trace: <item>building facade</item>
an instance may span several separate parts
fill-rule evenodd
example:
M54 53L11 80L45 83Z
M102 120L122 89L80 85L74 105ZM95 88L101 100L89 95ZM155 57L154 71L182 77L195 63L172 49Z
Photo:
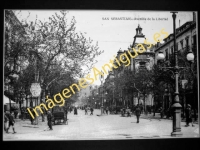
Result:
M182 113L184 113L184 109L186 105L187 104L191 104L193 109L194 107L197 111L198 109L198 105L197 84L195 86L195 83L197 83L197 39L196 18L196 14L197 13L193 12L193 20L191 21L186 22L176 29L176 48L178 51L178 58L179 66L184 67L184 69L183 70L179 72L179 77L180 83L179 92L180 102L182 106L183 110ZM174 35L170 34L167 38L163 39L164 43L157 43L157 46L154 47L155 55L157 56L160 52L164 54L165 58L164 62L160 62L155 56L155 62L157 65L161 64L165 66L173 66L174 64L174 41L173 43ZM163 97L163 107L164 109L168 109L173 101L173 92L174 90L170 88L167 84L165 84L166 90L165 88L166 91ZM187 53L191 50L193 52L194 56L194 62L188 62L186 57Z

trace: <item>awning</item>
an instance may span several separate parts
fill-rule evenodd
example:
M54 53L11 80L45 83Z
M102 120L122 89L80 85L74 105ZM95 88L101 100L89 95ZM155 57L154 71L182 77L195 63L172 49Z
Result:
M11 100L10 99L9 101L9 98L4 95L4 99L3 100L4 104L9 104L10 102L11 101L12 104L16 103L15 102Z

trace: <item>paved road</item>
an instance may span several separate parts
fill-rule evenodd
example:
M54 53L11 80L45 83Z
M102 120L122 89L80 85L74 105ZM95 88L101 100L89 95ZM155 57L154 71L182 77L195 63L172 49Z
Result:
M13 134L9 133L9 134L3 133L3 140L104 140L124 139L163 138L172 138L170 134L172 130L172 120L162 119L163 120L155 119L151 119L141 118L139 124L136 123L136 116L128 117L120 117L120 115L112 115L96 116L100 114L100 110L94 109L94 115L85 115L83 110L78 109L78 115L74 115L73 113L68 113L68 125L61 124L53 126L53 131L44 131L45 128L47 128L47 122L40 122L38 126L30 125L30 121L20 121L16 123L16 129L17 133ZM199 137L199 131L198 124L195 124L195 127L185 127L185 122L181 122L181 128L183 133L183 137Z

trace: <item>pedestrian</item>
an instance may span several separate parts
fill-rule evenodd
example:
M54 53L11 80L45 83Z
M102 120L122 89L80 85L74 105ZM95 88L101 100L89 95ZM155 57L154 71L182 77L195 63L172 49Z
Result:
M194 126L194 120L195 122L194 113L194 109L191 109L191 120L193 128Z
M52 121L53 117L51 111L48 110L47 115L47 123L48 125L50 130L53 130L52 125Z
M129 107L127 107L127 117L131 117L131 109L130 111Z
M162 107L161 106L159 110L160 112L161 120L163 117L163 115L164 111Z
M167 114L166 118L169 119L170 117L170 106L167 110L166 114L167 112Z
M31 106L30 110L32 114L34 118L33 119L31 115L30 117L30 119L32 126L34 123L35 113L32 107Z
M185 124L186 127L189 126L190 119L190 115L191 111L190 106L188 103L185 110L186 120L186 126Z
M135 113L137 118L137 123L139 123L139 118L141 114L141 110L138 104L136 107Z
M42 122L45 122L45 111L44 106L41 106L42 112L44 113L41 113L42 118Z
M108 116L108 107L106 107L106 113Z
M66 106L65 108L64 111L65 109L66 118L67 120L68 110Z
M21 119L24 120L25 118L25 110L23 106L21 109Z
M16 133L15 130L14 126L15 122L14 117L14 112L10 112L12 113L9 115L9 125L6 132L8 133L10 126L12 126L13 130L13 134Z
M14 112L15 119L17 119L18 111L19 110L15 109Z
M153 116L155 116L156 108L154 104L153 107Z
M8 132L7 131L9 120L9 118L7 113L9 112L5 111L4 118L4 131Z
M75 106L74 111L74 115L77 115L77 108Z
M91 111L90 115L93 115L93 108L91 106L90 111Z
M143 107L141 102L140 107L141 113L143 113Z
M87 111L87 107L85 107L85 115L88 114Z

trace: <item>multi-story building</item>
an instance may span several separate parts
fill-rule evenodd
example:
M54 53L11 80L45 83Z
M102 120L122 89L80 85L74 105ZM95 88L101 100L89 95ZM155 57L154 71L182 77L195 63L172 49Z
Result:
M118 66L120 68L114 69L112 70L114 71L110 71L109 74L106 79L104 84L106 85L108 93L113 97L109 99L113 102L108 104L112 105L119 106L121 106L130 107L139 103L145 105L153 105L153 99L152 94L147 94L146 97L141 98L143 97L141 95L140 99L138 103L138 95L141 91L134 90L138 87L134 87L134 83L132 86L124 85L125 86L118 85L114 85L113 78L118 78L124 76L124 74L136 74L145 70L151 70L153 65L154 65L154 53L153 48L147 48L150 47L146 44L144 44L145 39L145 35L143 35L142 30L142 29L139 24L136 30L136 35L134 36L134 40L133 42L128 49L123 51L120 49L117 54L116 58L120 59L120 55L124 53L126 53L131 64L126 67L125 65ZM139 53L140 48L139 44L141 44L145 47L146 51L142 53ZM128 51L131 52L132 56L136 55L135 54L133 50L132 52L133 47L138 54L138 56L134 58L132 58L128 53ZM114 64L117 66L117 63L115 60ZM123 80L127 80L129 79L125 79Z
M82 106L83 105L89 105L93 106L97 105L99 101L99 92L98 90L99 86L97 85L91 85L89 86L88 86L80 91L79 92L79 100ZM96 101L96 104L95 103Z
M196 65L195 65L197 61L197 38L196 19L196 15L194 11L193 14L193 20L191 21L186 22L176 29L176 48L178 52L179 65L193 70L190 71L193 72L193 79L194 79L197 73L196 71L197 69ZM187 85L189 86L182 85L179 92L180 94L180 101L183 106L187 104L191 104L193 108L199 109L198 108L198 102L197 93L194 94L195 90L194 89L194 83L188 79L187 80L187 75L184 70L180 72L179 76L179 80L183 83L187 82L188 84ZM154 47L155 52L156 56L160 53L160 52L164 53L165 56L164 65L173 66L174 64L174 40L173 42L174 36L175 35L171 34L169 36L164 39L164 43L157 43L157 46ZM170 93L170 89L166 84L166 91L168 91L169 92L165 94L163 98L163 108L166 109L169 107L172 102L173 98L173 93ZM186 57L187 51L188 53L191 49L195 56L193 64L193 68L189 65L187 65L188 63ZM156 65L162 63L158 61L156 57L155 61ZM190 82L191 84L188 83Z

